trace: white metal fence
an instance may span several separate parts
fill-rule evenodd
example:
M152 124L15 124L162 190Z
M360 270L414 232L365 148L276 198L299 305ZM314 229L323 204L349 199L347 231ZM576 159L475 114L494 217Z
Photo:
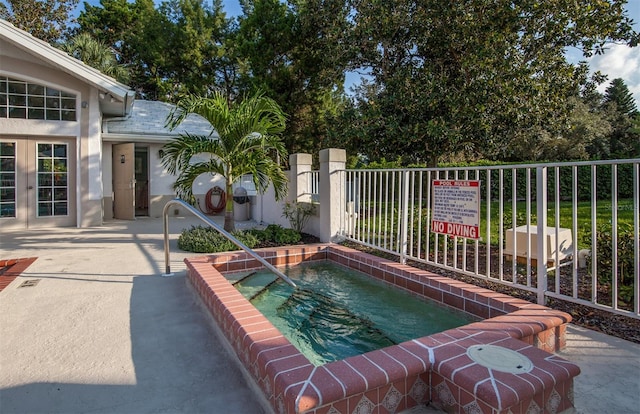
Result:
M401 261L410 259L534 292L541 304L549 296L604 309L640 319L640 177L640 159L610 161L537 164L458 168L355 170L340 171L344 176L342 193L346 200L340 233L347 239L398 255ZM480 180L481 208L480 239L474 240L433 233L430 227L433 202L433 180Z
M319 170L313 170L308 172L307 171L308 177L308 186L307 193L311 195L313 201L319 201Z

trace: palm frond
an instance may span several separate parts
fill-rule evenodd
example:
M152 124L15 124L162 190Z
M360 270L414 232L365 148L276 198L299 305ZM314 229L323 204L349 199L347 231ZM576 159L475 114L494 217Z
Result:
M195 155L204 153L213 154L219 154L223 152L217 139L208 136L198 135L191 135L186 132L163 146L164 156L162 161L167 171L174 175L190 164L192 159Z
M189 199L193 196L193 183L198 177L204 174L214 175L219 173L219 165L211 162L205 162L190 164L185 169L181 170L173 186L176 191L176 193L180 198Z
M192 198L192 186L195 179L203 173L221 174L229 184L246 174L252 174L256 187L263 193L273 183L277 200L286 196L287 186L287 177L278 160L286 158L286 151L280 135L285 130L286 116L277 103L260 92L250 97L245 97L239 104L232 106L221 92L217 92L210 98L190 96L181 100L167 118L166 125L172 130L185 120L189 113L196 113L207 119L218 135L216 138L184 134L164 146L163 164L170 173L178 176L174 187L179 195ZM208 153L212 158L206 162L193 162L194 155Z

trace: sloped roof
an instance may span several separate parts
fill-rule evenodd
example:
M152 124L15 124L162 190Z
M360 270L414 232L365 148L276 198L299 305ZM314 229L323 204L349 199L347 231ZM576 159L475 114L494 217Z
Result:
M196 114L189 114L183 122L173 130L169 130L165 125L168 115L175 106L165 102L141 100L135 100L129 117L123 118L105 119L103 123L102 132L103 139L117 141L156 142L165 142L184 133L188 133L192 135L209 135L213 133L213 129L210 123L204 118Z
M104 115L123 116L128 114L135 96L134 92L127 86L74 58L60 50L22 30L17 28L5 20L0 19L0 38L16 47L46 63L96 88L101 92L101 108Z

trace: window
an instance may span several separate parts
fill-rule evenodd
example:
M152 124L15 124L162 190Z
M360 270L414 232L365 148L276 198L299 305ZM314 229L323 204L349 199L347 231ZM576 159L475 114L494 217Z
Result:
M64 216L68 215L68 144L59 144L37 143L37 217L58 216Z
M76 121L76 96L72 94L45 86L5 77L0 77L0 118L11 118L68 121Z
M16 170L16 142L0 142L0 218L16 218L16 194L15 190Z

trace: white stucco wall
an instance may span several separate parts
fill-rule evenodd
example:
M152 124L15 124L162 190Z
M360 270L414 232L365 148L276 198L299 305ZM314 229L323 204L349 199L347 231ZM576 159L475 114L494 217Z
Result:
M150 195L159 195L176 196L173 187L176 177L165 170L158 152L162 148L162 144L149 144L150 178ZM206 194L208 190L217 185L224 188L224 181L218 177L215 178L207 175L202 175L194 181L193 191L194 195L202 195Z
M113 189L112 182L112 143L102 143L102 154L101 163L102 167L103 187L103 195L108 197L112 196Z
M174 197L173 183L175 182L175 177L167 172L162 165L159 155L159 151L162 147L162 144L150 144L148 148L149 154L149 192L150 196L166 195Z
M101 138L101 114L99 106L99 98L97 89L92 88L87 95L86 103L87 109L82 108L82 101L78 103L77 107L84 111L89 111L89 116L87 122L87 147L88 189L87 196L89 200L101 200L103 196L102 166L103 148Z
M284 206L287 199L277 201L275 198L275 193L271 184L265 194L260 194L251 197L251 219L262 225L277 224L289 229L291 226L287 218L283 217ZM308 224L304 227L303 232L319 236L319 205L315 204L315 214L309 218Z
M265 194L259 194L255 197L251 197L252 201L251 214L251 218L257 222L267 225L270 224L278 224L284 227L290 227L288 220L284 217L282 217L283 207L286 200L276 201L275 198L275 193L271 184Z
M76 95L77 121L55 121L0 118L0 133L5 136L54 139L58 137L68 139L75 139L76 159L75 202L75 225L80 226L99 225L102 221L101 202L102 196L100 128L100 115L96 89L65 72L44 64L25 52L2 40L0 47L2 54L0 61L0 74L7 77L47 86Z

